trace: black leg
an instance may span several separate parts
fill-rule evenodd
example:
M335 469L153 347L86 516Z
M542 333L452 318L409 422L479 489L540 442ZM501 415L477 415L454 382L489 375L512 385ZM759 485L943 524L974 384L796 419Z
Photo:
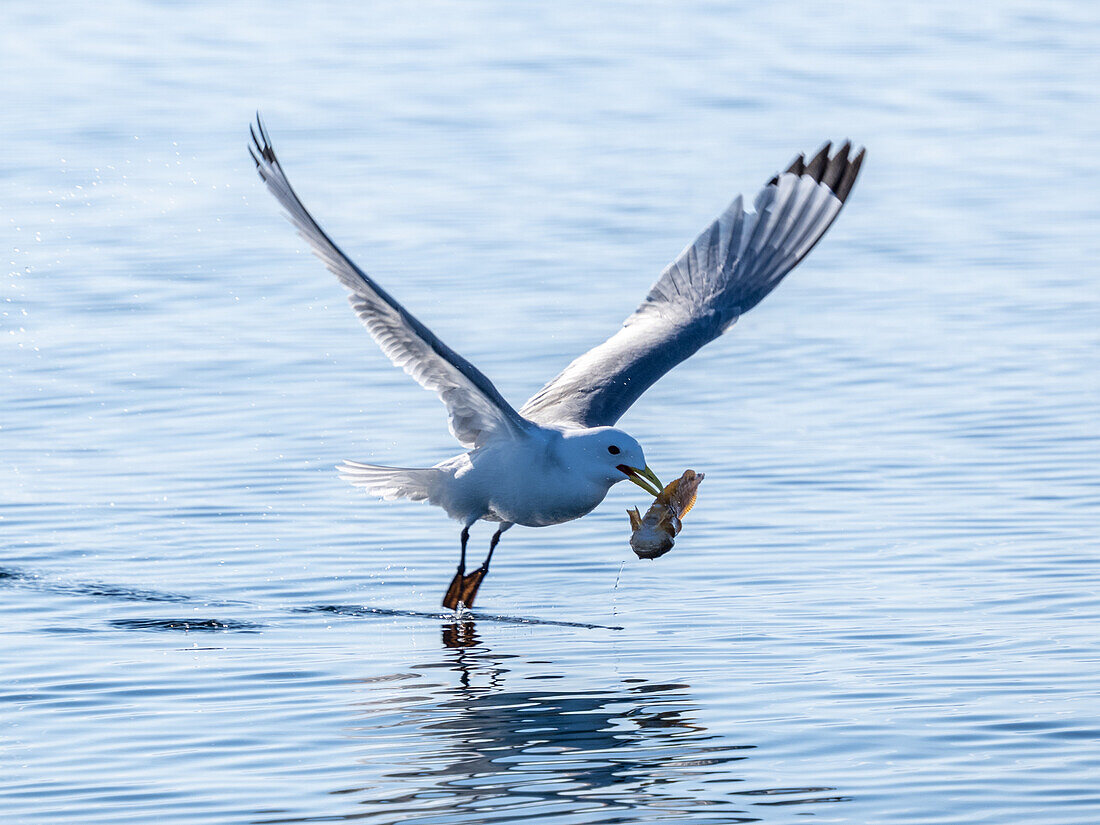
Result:
M453 610L457 609L460 603L465 603L463 598L466 579L465 572L466 549L469 538L469 525L465 525L461 533L461 543L460 558L456 573L452 580L444 597L443 604L445 608Z
M469 524L462 529L460 536L461 541L460 560L458 566L459 574L463 573L465 568L466 551L469 538Z
M468 527L462 530L462 552L458 570L449 587L443 601L443 606L449 609L457 609L461 605L468 608L472 606L482 581L487 573L493 553L498 544L503 533L513 525L510 523L502 523L493 536L490 545L489 552L484 562L478 569L467 575L465 573L465 554L469 533Z
M502 524L497 530L492 537L488 554L480 569L486 574L488 569L493 553L499 542L503 533L511 524Z

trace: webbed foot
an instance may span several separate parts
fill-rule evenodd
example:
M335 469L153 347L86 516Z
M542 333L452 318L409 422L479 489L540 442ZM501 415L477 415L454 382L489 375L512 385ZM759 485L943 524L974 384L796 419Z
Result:
M464 574L464 568L460 568L456 573L447 590L442 603L443 607L450 610L457 610L460 604L467 608L472 607L478 591L483 580L487 573L487 568L483 566L468 574Z

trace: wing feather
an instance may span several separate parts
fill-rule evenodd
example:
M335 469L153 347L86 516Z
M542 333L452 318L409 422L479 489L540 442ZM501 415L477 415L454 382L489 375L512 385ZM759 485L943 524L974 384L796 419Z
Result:
M517 433L529 426L502 396L489 379L468 361L447 346L348 258L316 222L298 198L283 171L258 116L256 129L251 129L253 144L249 149L261 178L283 208L303 239L350 292L349 302L385 355L424 387L437 393L447 408L451 433L467 448L477 447L491 434Z
M863 149L850 158L851 146L847 141L831 156L828 142L809 162L800 154L784 172L772 178L755 199L752 212L745 210L740 196L666 268L641 305L612 337L575 360L526 403L519 413L536 423L590 427L614 424L636 399L664 374L726 331L739 317L760 302L814 247L840 212L859 173L865 154Z

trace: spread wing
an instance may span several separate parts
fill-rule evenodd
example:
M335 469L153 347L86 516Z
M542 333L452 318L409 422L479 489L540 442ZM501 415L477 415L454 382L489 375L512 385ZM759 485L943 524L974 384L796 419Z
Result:
M865 154L862 148L853 158L847 141L831 157L828 143L808 163L801 154L786 171L774 177L757 195L752 212L743 210L741 196L665 270L644 301L614 336L573 361L526 403L519 413L538 423L589 427L614 424L640 395L667 372L726 331L743 314L756 305L808 254L837 216L853 187Z
M451 433L467 448L477 447L491 434L515 434L529 426L508 403L484 374L441 341L349 259L321 228L299 200L282 170L261 122L257 117L257 129L252 130L253 144L249 149L261 178L286 212L290 220L315 253L351 292L349 299L353 308L379 346L395 365L400 367L424 387L437 393L447 408Z

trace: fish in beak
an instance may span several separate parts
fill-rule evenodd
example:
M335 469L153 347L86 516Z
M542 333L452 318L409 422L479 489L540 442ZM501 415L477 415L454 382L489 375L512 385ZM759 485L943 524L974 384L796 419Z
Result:
M675 538L682 528L682 519L692 508L696 500L698 488L705 475L689 469L683 475L666 486L643 517L637 508L628 511L632 532L629 545L640 558L653 559L665 554L673 547Z
M654 472L647 465L643 470L625 465L618 465L617 469L626 475L628 479L651 495L659 496L664 487Z

